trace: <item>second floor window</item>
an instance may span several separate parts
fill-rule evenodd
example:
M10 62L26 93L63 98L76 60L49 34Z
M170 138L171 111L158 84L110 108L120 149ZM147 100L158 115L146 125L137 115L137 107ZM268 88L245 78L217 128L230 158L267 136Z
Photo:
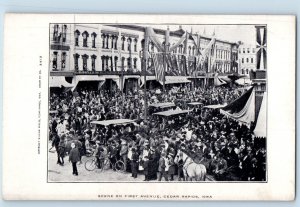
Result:
M137 67L137 58L134 58L133 64L133 68L136 69Z
M96 64L96 60L97 56L96 55L92 55L91 58L91 66L93 71L95 71Z
M134 52L137 52L137 39L135 37L134 42Z
M58 52L53 52L52 66L53 70L57 70L57 60Z
M67 36L67 25L63 25L62 37L62 41L65 42L66 42Z
M88 55L84 54L86 55L82 55L82 56L83 70L86 71L87 71L87 65Z
M65 69L66 65L66 52L63 52L61 58L61 68L64 69Z
M77 72L79 68L78 62L79 56L78 54L74 54L74 67Z
M53 41L58 41L59 39L59 30L58 32L59 28L59 25L57 24L55 24L53 30Z

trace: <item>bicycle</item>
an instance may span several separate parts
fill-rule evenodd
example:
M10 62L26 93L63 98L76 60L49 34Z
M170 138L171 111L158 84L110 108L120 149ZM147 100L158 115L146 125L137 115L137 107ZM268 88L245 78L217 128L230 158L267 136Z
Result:
M108 157L105 157L103 161L101 162L100 160L100 168L99 168L101 171L111 169L115 170L119 172L125 172L125 165L123 161L119 160L114 164L113 165ZM96 169L97 165L97 159L96 157L92 157L92 158L85 161L85 169L89 171L92 171Z

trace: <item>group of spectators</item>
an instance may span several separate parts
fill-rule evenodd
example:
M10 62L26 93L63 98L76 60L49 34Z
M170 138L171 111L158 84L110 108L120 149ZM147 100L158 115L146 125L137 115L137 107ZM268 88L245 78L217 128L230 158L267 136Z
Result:
M80 155L79 161L81 162L81 157L92 151L98 159L99 168L104 155L113 163L121 159L125 164L125 170L132 173L132 177L136 178L142 172L145 177L144 181L153 180L184 180L183 171L184 161L178 150L186 152L194 161L205 165L209 179L227 181L264 181L266 177L266 147L265 138L255 138L252 132L249 128L223 116L218 110L205 108L202 106L213 104L224 104L229 103L241 96L242 91L230 88L196 88L192 91L187 87L175 87L165 93L150 91L145 94L141 90L124 95L119 92L112 94L108 91L99 91L83 89L74 93L68 92L50 93L50 137L58 153L58 159L57 163L63 165L63 158L71 149L71 143L75 143ZM148 106L152 103L174 102L178 108L186 109L189 102L201 102L202 104L191 108L191 112L184 114L173 116L167 119L152 115L144 116L145 99ZM89 123L93 121L110 120L119 118L135 120L135 124L102 126L94 127Z

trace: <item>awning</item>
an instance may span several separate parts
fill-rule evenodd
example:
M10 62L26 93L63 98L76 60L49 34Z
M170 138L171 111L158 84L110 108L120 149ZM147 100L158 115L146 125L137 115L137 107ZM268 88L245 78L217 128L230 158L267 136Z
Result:
M174 107L176 105L174 103L170 102L167 102L163 103L151 104L148 106L150 106L154 107L159 108Z
M235 81L235 83L237 83L239 85L251 85L252 83L252 81L248 78L241 78Z
M166 117L174 115L184 114L192 111L190 110L168 110L170 111L166 111L155 113L153 114L155 115L166 116Z
M217 105L208 105L203 107L205 108L214 109L218 109L222 108L226 106L226 104L223 105L219 104Z
M135 121L130 119L113 119L113 120L97 121L92 121L91 124L101 125L105 126L112 125L123 125L133 123L135 123Z
M165 84L169 84L184 83L190 83L191 81L192 80L188 80L188 77L180 76L166 76Z
M214 84L215 86L219 86L227 84L227 82L218 77L215 77L214 80Z
M217 77L224 81L228 83L229 83L233 80L227 76L219 76Z
M138 79L142 76L136 75L124 75L124 77L123 75L124 79L129 79L130 78L134 79Z
M104 82L105 81L105 77L96 75L77 75L75 78L73 85L72 91L74 91L77 86L77 84L81 81L97 81L102 82L100 81Z
M64 76L52 76L51 78L50 76L49 82L49 86L52 87L56 87L60 88L63 87L67 88L71 88L75 85L69 83L66 81Z
M192 106L201 105L203 104L200 102L190 102L192 103L188 103L188 105L194 105Z
M267 115L266 102L266 92L264 92L262 103L260 109L258 116L258 117L255 129L254 130L254 135L257 137L265 137L267 136L266 127L266 119Z
M156 80L156 77L154 76L146 76L146 80L146 81L155 80ZM140 87L144 85L144 78L145 78L142 74L142 76L140 76Z

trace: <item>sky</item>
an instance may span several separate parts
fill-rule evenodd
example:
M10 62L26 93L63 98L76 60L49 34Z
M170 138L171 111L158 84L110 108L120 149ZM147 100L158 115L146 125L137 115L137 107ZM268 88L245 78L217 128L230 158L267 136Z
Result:
M242 41L243 43L247 45L251 45L255 46L256 44L256 34L255 25L182 25L182 29L187 31L190 32L192 28L193 33L194 33L198 32L201 36L205 30L206 35L203 35L210 37L213 33L215 30L215 37L218 39L234 42ZM154 28L167 29L167 25L150 25ZM179 25L169 25L170 30L177 30L179 29Z

